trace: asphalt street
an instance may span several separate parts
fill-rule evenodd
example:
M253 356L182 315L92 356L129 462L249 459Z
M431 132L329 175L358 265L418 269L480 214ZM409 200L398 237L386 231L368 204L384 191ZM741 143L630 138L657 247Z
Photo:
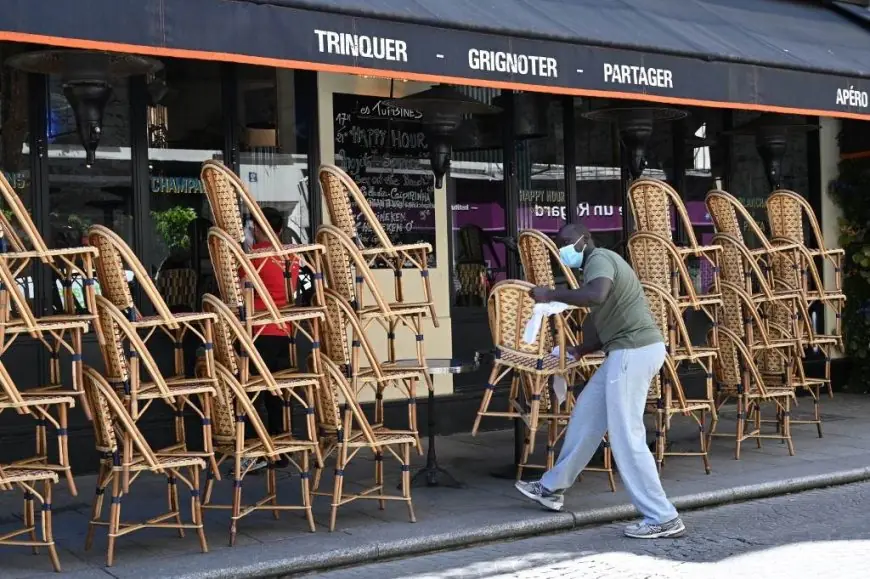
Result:
M632 540L622 537L623 523L581 529L573 532L480 546L316 574L323 579L474 579L505 578L542 579L573 578L668 579L693 577L732 579L738 576L758 578L836 577L842 579L870 577L870 483L862 483L684 513L683 517L689 532L684 538L647 541Z

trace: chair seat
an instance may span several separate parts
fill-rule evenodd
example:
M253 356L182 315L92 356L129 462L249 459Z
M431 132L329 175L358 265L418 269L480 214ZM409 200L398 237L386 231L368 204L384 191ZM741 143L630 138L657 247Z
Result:
M23 400L21 403L12 401L7 395L0 395L0 409L6 409L40 407L65 404L74 407L75 403L74 395L79 395L79 392L69 391L60 391L64 394L54 394L39 388L19 392Z
M382 364L381 373L385 381L419 378L428 373L428 369L423 366L395 368L389 368L389 361ZM357 369L358 378L364 382L371 382L376 380L373 368L367 367ZM425 380L425 376L421 379Z
M430 243L415 243L414 244L394 245L387 247L379 247L362 249L360 252L363 256L374 256L382 254L395 254L404 251L415 251L426 250L429 254L433 251Z
M9 321L2 325L6 332L15 333L28 333L32 331L50 331L73 330L88 331L89 323L95 320L95 316L90 314L75 315L63 314L49 315L36 318L36 326L29 326L24 320L16 318Z
M394 316L399 317L404 316L428 314L432 302L404 302L402 303L392 303L388 304L389 308ZM361 308L358 312L359 319L367 319L384 317L384 314L378 305L373 306L368 306Z
M310 373L302 373L292 369L272 373L273 377L277 383L279 389L283 390L311 386L318 386L320 378L318 374ZM260 376L252 376L245 386L245 390L250 393L260 392L269 390L268 384Z
M155 451L157 468L150 466L141 456L137 455L129 466L130 472L145 471L152 471L158 468L166 468L173 469L185 467L197 467L203 470L206 466L206 462L202 457L190 453ZM118 466L113 468L120 470L124 466Z
M216 321L217 317L216 314L200 312L191 312L187 313L175 313L172 318L175 322L188 323L202 321ZM132 323L135 328L139 328L160 326L166 324L166 320L160 316L146 316Z
M571 360L566 357L565 366L561 368L560 357L547 354L540 358L535 354L498 348L496 361L501 364L523 370L551 375L566 371L590 367L601 363L595 359L585 356L579 360Z
M722 245L709 245L707 246L679 246L676 248L678 253L682 255L701 255L707 253L717 252L722 251Z
M0 465L0 484L23 483L33 482L47 480L57 483L59 479L57 474L50 470L26 468L23 467Z
M96 247L88 246L80 246L72 248L50 249L46 251L31 250L19 251L20 252L11 251L4 254L4 258L9 259L34 258L52 257L81 256L89 255L95 257L99 255L99 251Z
M176 378L166 380L170 395L179 396L209 394L215 394L216 379L198 379ZM138 396L139 400L158 399L165 397L154 382L145 382L140 385L138 392Z
M274 435L270 437L274 447L274 452L269 452L265 447L261 439L257 438L246 439L244 443L244 450L239 454L245 458L252 458L275 457L281 454L304 451L312 451L318 446L315 441L302 440L294 438L289 432L288 434Z
M395 444L416 444L416 437L414 432L401 430L393 430L382 426L372 427L374 436L375 446L383 446ZM371 446L364 433L360 431L353 434L347 442L347 446L352 448L361 447L367 447Z
M276 320L269 311L258 311L250 318L253 326L258 327L260 326L284 323L291 323L313 319L325 319L325 308L305 306L288 305L278 308L279 318Z
M703 346L693 346L691 352L684 347L677 347L671 357L673 361L692 361L701 359L718 357L718 348L707 347Z
M289 257L299 253L306 253L310 252L325 253L325 245L316 244L286 244L282 245L281 249L277 250L272 247L266 247L257 249L253 249L247 254L257 257Z

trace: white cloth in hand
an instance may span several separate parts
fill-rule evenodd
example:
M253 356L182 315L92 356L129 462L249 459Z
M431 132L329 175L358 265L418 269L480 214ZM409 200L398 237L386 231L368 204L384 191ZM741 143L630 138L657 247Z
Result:
M561 313L570 307L568 304L557 302L537 303L534 308L533 313L525 328L523 336L523 341L527 344L534 344L541 328L544 317Z
M564 402L567 396L567 382L564 376L558 375L554 375L552 386L558 402L560 405ZM558 358L560 354L560 348L557 346L552 350L551 355ZM566 359L573 362L576 358L571 354L570 351L566 351Z

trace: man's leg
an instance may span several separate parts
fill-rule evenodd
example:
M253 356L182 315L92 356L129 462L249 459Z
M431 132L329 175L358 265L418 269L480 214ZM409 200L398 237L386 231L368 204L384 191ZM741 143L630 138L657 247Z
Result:
M673 536L684 531L682 523L672 529L665 524L678 520L677 511L667 498L661 484L654 459L647 445L643 416L647 395L652 378L661 368L665 354L664 344L655 344L641 348L614 351L609 355L614 361L607 376L607 418L611 445L621 478L633 502L644 517L644 523L636 527L645 527L650 531L649 536Z
M563 503L562 491L572 486L599 446L607 427L605 408L605 367L608 363L609 357L590 379L579 396L567 427L562 448L555 466L536 482L517 482L516 487L521 493L548 509L558 511L562 509Z

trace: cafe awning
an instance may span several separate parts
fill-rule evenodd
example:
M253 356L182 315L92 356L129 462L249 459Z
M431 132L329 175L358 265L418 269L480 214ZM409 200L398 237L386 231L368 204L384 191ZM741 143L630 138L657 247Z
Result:
M429 82L447 82L585 96L628 98L676 104L724 107L870 119L870 30L836 7L819 2L796 0L425 0L141 0L135 3L112 0L5 0L0 16L0 39L317 70L398 77Z

